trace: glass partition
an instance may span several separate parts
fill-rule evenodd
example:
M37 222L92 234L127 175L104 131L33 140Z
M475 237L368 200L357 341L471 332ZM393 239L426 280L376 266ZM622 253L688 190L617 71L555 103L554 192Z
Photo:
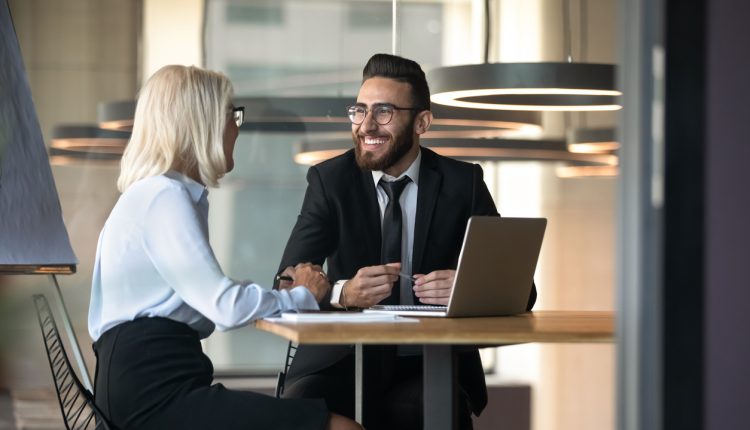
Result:
M176 59L163 50L203 52L203 66L225 72L235 84L237 98L286 109L280 98L301 98L293 113L298 116L321 114L315 106L324 106L325 123L268 123L263 127L244 126L235 149L235 168L211 194L211 241L224 270L235 279L252 279L269 288L304 196L306 165L295 164L293 157L301 141L349 140L350 129L343 108L355 99L365 61L376 52L392 53L394 41L392 0L196 0L173 2L138 0L115 2L103 8L92 0L72 9L46 2L10 1L45 141L50 145L56 125L74 123L97 123L96 103L133 99L147 71L169 62L197 63L193 56ZM549 221L536 279L540 294L536 309L609 310L614 308L615 194L618 177L561 179L555 173L556 163L481 160L487 183L501 213L507 216L545 216ZM533 429L609 429L614 421L614 350L611 345L533 345L483 349L489 385L532 385ZM62 289L91 371L95 362L86 335L86 319L97 236L117 198L117 162L83 158L73 164L52 166L65 224L80 262L77 274L61 279ZM561 2L557 0L491 0L493 22L497 27L491 45L492 61L559 61L561 43L560 5L567 2L575 9L588 4L589 62L615 62L615 0ZM482 62L484 0L411 0L397 2L395 52L419 62L426 71L441 66ZM212 335L204 344L219 374L274 375L284 362L285 342L279 338L244 328ZM46 278L16 278L6 281L5 290L15 289L25 298L32 292L49 290ZM564 139L566 122L560 113L543 116L541 138ZM47 385L46 362L23 360L19 378ZM31 350L22 357L38 357L37 328L32 320L25 327ZM583 119L591 125L614 125L613 117L599 119L592 114ZM188 17L202 15L202 25L187 26ZM259 109L248 103L247 118ZM579 28L578 14L573 14L573 28ZM587 414L575 413L585 405Z
M371 55L378 52L392 52L392 1L302 0L211 0L206 2L204 37L205 67L225 72L234 83L236 98L254 98L305 97L314 111L317 96L341 98L340 109L332 108L331 116L337 116L341 121L332 130L347 139L351 129L345 116L345 106L354 102L360 84L362 68ZM253 279L262 285L270 287L287 240L299 212L306 186L305 174L308 166L296 164L293 160L295 146L303 141L325 138L313 131L242 131L235 149L235 168L210 195L212 243L223 268L232 276L239 279ZM243 329L214 335L205 342L206 349L220 371L258 374L275 374L283 362L286 343L279 338L252 330ZM443 3L435 2L399 3L398 14L400 48L404 55L419 61L425 68L441 64ZM302 124L292 130L313 128ZM306 112L297 110L293 115L304 116Z

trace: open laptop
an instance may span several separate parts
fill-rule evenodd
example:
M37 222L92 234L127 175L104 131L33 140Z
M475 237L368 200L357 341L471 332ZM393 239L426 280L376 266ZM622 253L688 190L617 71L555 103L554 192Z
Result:
M495 316L515 315L525 312L533 282L533 278L547 222L546 218L510 218L475 216L469 219L460 255L448 306L412 305L376 305L364 311L412 316L454 317Z

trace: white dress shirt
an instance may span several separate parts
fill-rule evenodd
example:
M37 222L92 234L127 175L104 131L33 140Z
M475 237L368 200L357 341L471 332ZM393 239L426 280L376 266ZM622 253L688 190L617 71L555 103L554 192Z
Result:
M399 198L402 214L402 233L401 272L412 275L412 258L416 215L419 174L421 163L421 150L416 159L403 174L396 178L379 171L371 171L379 205L381 225L381 234L385 209L389 199L383 188L378 185L381 178L389 182L398 180L407 175L411 181L404 188ZM412 282L408 279L400 277L400 290L402 295L399 299L399 304L413 304L413 298L411 292L413 287ZM341 304L341 291L346 280L340 280L332 288L331 305L338 308L344 308Z
M185 323L198 332L201 338L207 337L214 329L225 330L241 326L253 320L277 314L286 310L319 309L314 296L302 286L287 290L268 290L250 281L238 282L225 276L208 241L208 191L204 186L181 174L171 171L164 175L145 178L131 185L120 197L104 226L99 238L92 283L91 300L88 319L91 338L95 341L107 330L121 323L144 317L162 317Z
M416 216L419 172L421 164L421 150L416 159L403 174L397 177L390 176L381 171L373 171L372 175L377 194L380 211L381 231L385 210L389 199L384 189L378 185L381 178L387 182L392 182L407 176L412 180L404 188L399 198L399 202L402 212L401 272L412 276L412 257ZM399 300L399 304L413 304L412 290L413 286L411 280L400 276L400 286L401 296Z
M381 171L373 171L372 175L380 209L381 231L381 238L385 209L389 200L388 196L383 188L378 185L381 179L387 182L397 181L406 176L411 180L404 188L399 198L399 202L402 212L401 272L412 276L412 259L417 203L419 173L421 164L421 150L416 159L403 174L397 177L390 176ZM414 304L412 280L399 276L400 297L398 303L402 305L410 305ZM413 345L397 345L397 356L413 356L421 354L422 347Z

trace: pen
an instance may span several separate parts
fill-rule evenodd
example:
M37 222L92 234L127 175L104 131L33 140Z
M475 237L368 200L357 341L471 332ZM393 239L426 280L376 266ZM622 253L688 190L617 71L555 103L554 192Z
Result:
M407 273L400 272L399 275L401 277L407 278L408 279L412 281L412 282L416 280L413 275L405 274Z
M292 282L294 281L293 277L279 274L278 273L275 277L275 281L285 281ZM328 280L327 275L323 272L316 272L320 275L325 279Z

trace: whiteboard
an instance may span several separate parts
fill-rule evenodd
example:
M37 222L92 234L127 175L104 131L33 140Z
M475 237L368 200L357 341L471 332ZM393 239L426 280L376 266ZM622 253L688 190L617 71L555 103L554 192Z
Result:
M63 221L61 208L42 135L33 103L30 89L7 1L0 0L0 87L0 273L74 273L77 259L72 249Z

